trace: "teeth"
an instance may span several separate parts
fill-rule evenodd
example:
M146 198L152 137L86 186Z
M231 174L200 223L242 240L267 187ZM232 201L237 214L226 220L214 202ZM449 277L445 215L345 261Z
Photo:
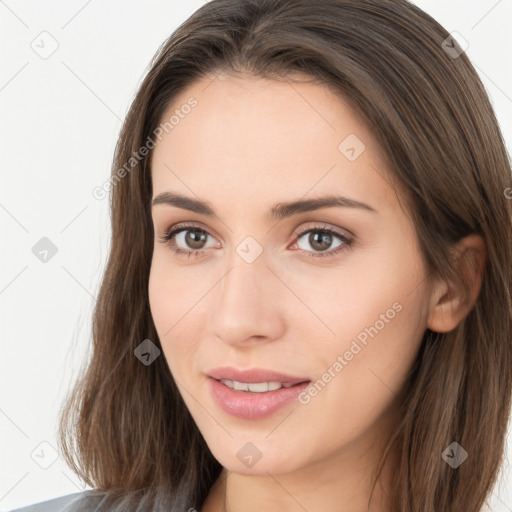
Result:
M248 391L248 384L235 381L232 381L233 385L233 389L240 391Z
M280 389L282 387L290 387L294 384L275 382L249 383L245 383L231 380L227 379L220 379L220 382L232 389L239 391L248 391L257 393L261 393Z

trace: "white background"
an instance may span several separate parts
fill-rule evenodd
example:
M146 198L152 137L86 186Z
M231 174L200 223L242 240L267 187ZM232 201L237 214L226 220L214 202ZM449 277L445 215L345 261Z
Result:
M119 0L30 1L0 0L0 96L1 118L0 135L1 153L0 226L3 242L0 270L1 345L0 374L0 511L83 490L80 482L60 457L45 470L35 463L50 464L53 451L42 441L56 447L56 421L61 403L89 343L91 313L110 245L108 199L96 200L91 190L108 179L116 139L128 107L154 53L178 25L203 4L205 0L129 2ZM512 0L466 1L420 0L415 2L449 30L458 32L469 44L467 51L489 92L510 151L512 146L512 70L510 53L512 49ZM494 512L512 512L512 483L509 468L511 438L509 434L507 461L501 477L502 484L494 490L491 506ZM44 30L59 43L56 52L44 60L31 47ZM45 235L57 246L58 253L45 264L32 254L32 247Z

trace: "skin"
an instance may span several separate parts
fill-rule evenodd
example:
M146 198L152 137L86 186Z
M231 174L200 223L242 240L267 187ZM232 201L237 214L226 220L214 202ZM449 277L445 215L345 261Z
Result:
M471 305L460 300L460 290L451 284L427 278L415 231L392 186L383 154L371 132L346 102L322 85L220 75L195 82L168 107L164 120L192 96L199 104L157 143L152 156L153 197L168 191L209 202L216 215L212 217L164 204L152 206L155 241L149 284L150 308L164 354L185 402L214 456L225 468L201 510L205 512L223 511L227 478L227 511L293 512L335 510L339 512L388 511L385 489L391 486L394 465L391 458L368 508L373 473L381 450L397 419L397 396L412 365L426 327L442 332L450 331L465 317ZM356 355L306 405L295 401L266 418L252 420L237 419L221 411L210 396L206 374L213 367L266 368L317 380L349 349L353 340L397 303L402 307ZM275 203L300 199L310 199L335 193L366 203L377 211L334 206L269 222L264 216ZM188 222L207 232L200 257L176 255L171 246L159 240L172 225ZM332 257L307 257L322 250L314 246L308 232L299 239L297 233L320 225L353 235L353 244ZM484 251L480 238L468 237L458 247L476 262L474 274L469 273L473 298L478 294ZM337 147L351 133L365 144L365 150L352 162ZM235 251L248 235L255 239L263 252L250 264ZM236 455L250 441L262 453L261 459L249 469ZM186 245L184 231L174 240L181 250L196 250L200 245ZM335 251L342 242L334 236L322 251Z

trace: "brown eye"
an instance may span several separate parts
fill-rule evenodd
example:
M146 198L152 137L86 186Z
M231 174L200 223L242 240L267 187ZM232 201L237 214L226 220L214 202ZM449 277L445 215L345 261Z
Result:
M159 239L164 244L171 246L176 254L189 256L193 255L197 256L201 254L208 248L206 245L208 237L214 238L207 232L198 226L181 224L170 228L164 236Z
M310 232L308 238L308 242L312 248L316 251L321 251L329 249L333 242L333 238L332 234L315 232Z
M314 227L301 232L297 236L297 244L299 248L309 256L315 257L332 256L347 248L351 247L353 242L352 238L346 235L327 227ZM306 243L301 246L299 242L305 235L309 235L306 239ZM332 250L332 245L336 239L339 241Z
M208 234L202 231L196 229L194 230L184 230L180 233L184 233L184 237L182 237L182 241L186 247L194 250L198 250L203 248L207 238Z

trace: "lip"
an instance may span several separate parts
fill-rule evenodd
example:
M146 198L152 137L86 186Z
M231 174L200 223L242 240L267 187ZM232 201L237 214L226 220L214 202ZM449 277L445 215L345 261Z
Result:
M294 401L310 384L310 379L292 376L271 370L255 368L248 370L239 370L229 366L210 370L207 381L214 401L224 412L240 419L253 420L266 417ZM249 383L276 382L294 384L290 387L259 393L233 390L222 383L219 379L226 379Z
M208 376L216 380L224 379L235 380L239 382L251 383L272 382L276 382L294 384L298 384L306 381L310 381L310 379L306 377L291 376L283 373L261 368L255 368L243 370L232 367L221 367L212 369L208 372Z

